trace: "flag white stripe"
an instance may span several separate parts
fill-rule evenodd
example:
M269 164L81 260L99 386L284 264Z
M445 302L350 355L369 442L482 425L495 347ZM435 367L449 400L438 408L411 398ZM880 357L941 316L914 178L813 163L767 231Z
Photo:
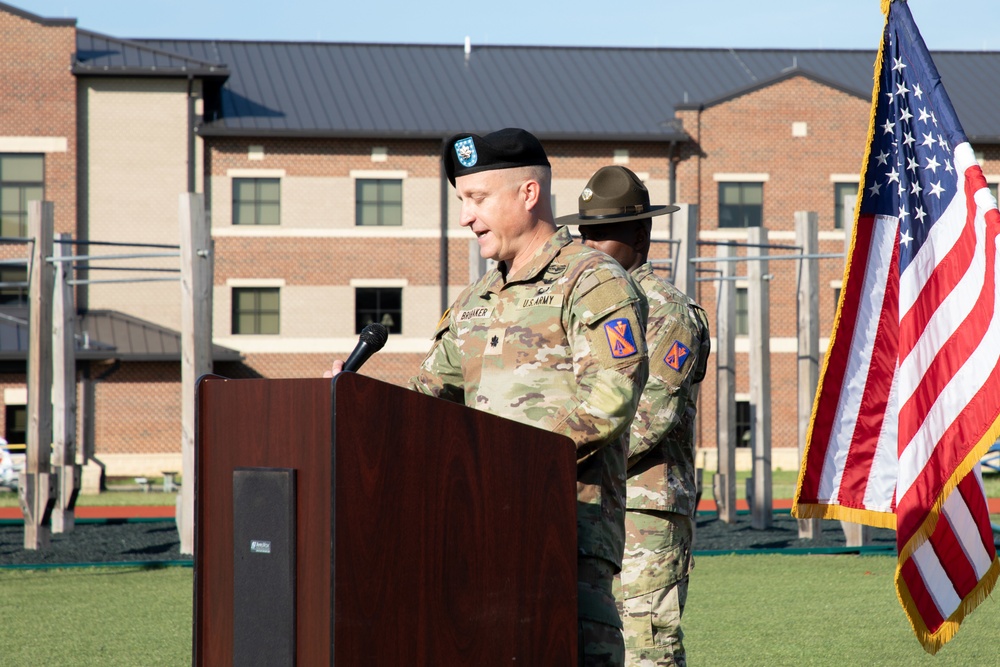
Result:
M846 459L856 426L857 419L868 378L875 335L882 312L883 301L897 230L898 221L895 217L876 216L865 269L861 300L859 304L851 347L852 351L845 372L835 417L829 440L819 486L818 499L836 499L839 490Z
M950 579L945 572L931 543L927 541L914 552L912 557L926 588L942 617L946 619L957 609L961 601Z

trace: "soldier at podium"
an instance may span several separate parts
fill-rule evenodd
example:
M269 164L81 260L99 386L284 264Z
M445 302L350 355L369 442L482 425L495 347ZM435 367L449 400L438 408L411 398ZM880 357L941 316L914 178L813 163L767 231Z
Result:
M614 575L621 569L624 541L625 454L629 427L646 379L647 357L643 329L647 305L639 287L621 266L607 255L575 243L568 230L555 225L550 196L551 170L545 151L537 138L522 129L507 128L483 136L463 132L446 141L443 150L444 169L461 203L460 223L476 236L482 257L498 261L496 267L464 290L441 318L430 351L409 386L415 390L569 436L577 445L578 615L581 666L621 666L624 661L624 645L612 588ZM333 374L343 366L334 361Z

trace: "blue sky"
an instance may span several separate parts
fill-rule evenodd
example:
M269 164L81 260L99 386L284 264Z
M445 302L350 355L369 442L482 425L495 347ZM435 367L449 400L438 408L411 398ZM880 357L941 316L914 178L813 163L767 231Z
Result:
M743 47L876 49L882 24L879 0L635 0L627 3L578 1L513 0L486 2L443 0L284 0L80 0L5 0L20 9L49 18L76 18L78 27L123 38L135 37L168 38L462 44L467 35L475 44L503 44L680 47ZM995 0L910 0L909 6L930 50L1000 50L1000 3ZM966 20L955 17L959 6Z

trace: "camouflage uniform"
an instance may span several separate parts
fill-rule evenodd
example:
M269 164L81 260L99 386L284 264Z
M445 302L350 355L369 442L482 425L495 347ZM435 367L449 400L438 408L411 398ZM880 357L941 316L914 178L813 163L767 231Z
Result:
M620 266L604 254L574 243L568 231L561 227L517 274L506 278L497 268L463 291L440 322L433 346L409 386L416 390L569 436L577 446L577 513L581 630L587 643L613 642L618 646L598 651L612 657L602 660L591 659L587 664L621 664L621 622L614 604L612 577L621 567L624 542L625 433L636 409L648 367L642 328L647 309L640 289ZM605 639L592 639L593 622L602 625Z
M646 332L650 360L649 377L631 428L628 461L625 564L615 591L622 611L628 665L686 665L680 621L686 599L689 572L692 568L691 547L697 493L694 442L694 427L698 384L704 378L710 347L707 317L703 309L669 283L655 275L649 262L631 272L646 294L649 310Z

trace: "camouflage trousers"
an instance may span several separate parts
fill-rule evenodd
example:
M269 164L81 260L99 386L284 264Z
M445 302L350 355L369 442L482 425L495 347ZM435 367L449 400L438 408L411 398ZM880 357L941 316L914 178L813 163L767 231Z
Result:
M613 595L613 584L616 566L610 562L598 558L578 557L578 664L582 667L622 667L624 663L624 646L621 629L622 625Z
M686 667L681 618L686 601L689 575L694 563L691 555L693 528L692 518L684 515L669 512L638 510L626 510L626 544L622 574L615 581L615 596L622 616L627 666L632 667L675 666Z

